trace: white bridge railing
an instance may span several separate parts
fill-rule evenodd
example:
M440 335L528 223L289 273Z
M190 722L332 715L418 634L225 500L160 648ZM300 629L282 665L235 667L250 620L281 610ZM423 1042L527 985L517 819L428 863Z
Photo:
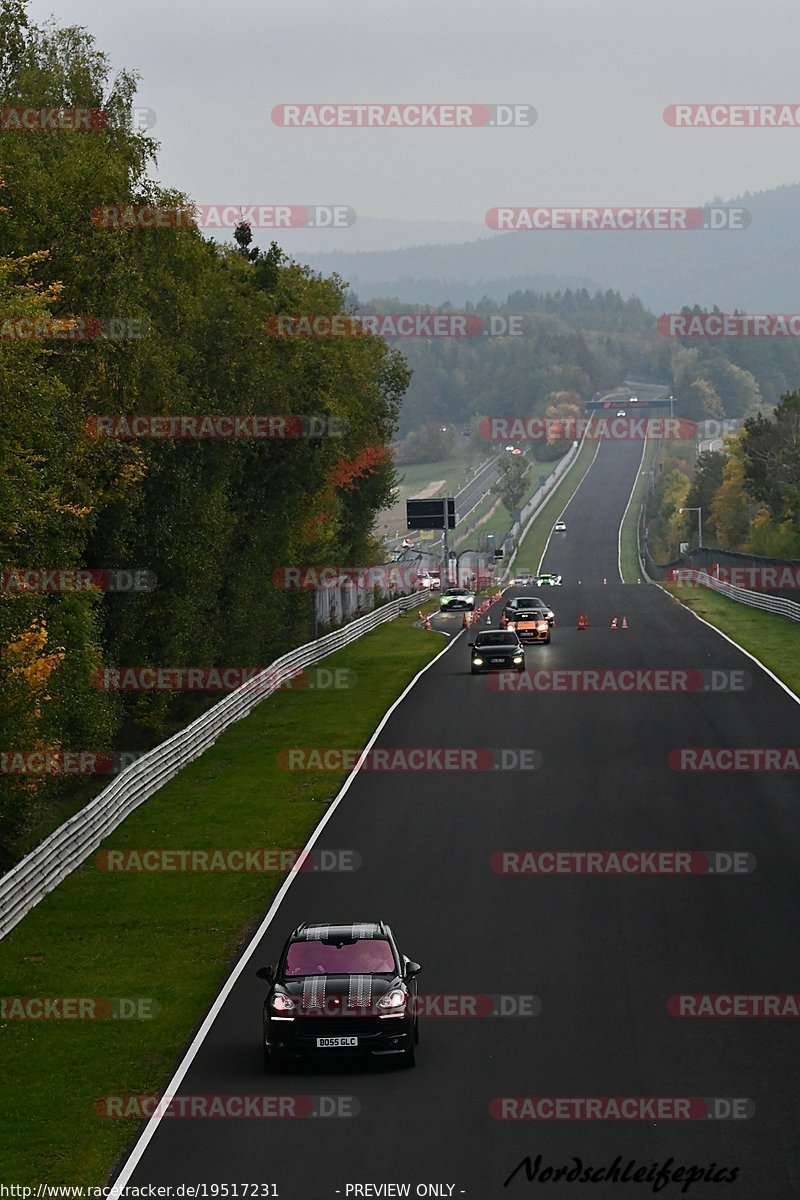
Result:
M776 597L736 586L696 568L675 568L673 582L678 586L690 584L696 586L706 587L743 604L800 621L800 603L780 597Z
M202 714L198 719L127 766L97 797L57 829L0 879L0 940L5 937L30 910L94 852L104 840L126 817L180 771L187 763L200 756L231 725L249 714L253 707L306 668L419 603L419 595L411 594L391 601L343 627L288 652Z

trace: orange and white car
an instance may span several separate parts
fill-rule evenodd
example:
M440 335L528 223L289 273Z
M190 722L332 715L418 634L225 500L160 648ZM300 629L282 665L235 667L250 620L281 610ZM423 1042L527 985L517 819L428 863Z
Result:
M515 631L521 643L541 642L549 643L551 639L550 625L545 614L542 610L523 610L514 615L507 623L506 628Z

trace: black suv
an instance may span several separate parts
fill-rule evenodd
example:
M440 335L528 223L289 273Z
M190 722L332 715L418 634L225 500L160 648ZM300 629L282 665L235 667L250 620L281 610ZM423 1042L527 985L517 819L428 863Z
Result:
M323 1057L344 1059L359 1056L393 1056L401 1058L404 1065L413 1068L418 1037L417 983L419 964L399 955L392 932L384 921L347 924L302 924L289 936L276 968L264 966L255 973L270 984L263 1011L263 1048L265 1068L284 1060Z

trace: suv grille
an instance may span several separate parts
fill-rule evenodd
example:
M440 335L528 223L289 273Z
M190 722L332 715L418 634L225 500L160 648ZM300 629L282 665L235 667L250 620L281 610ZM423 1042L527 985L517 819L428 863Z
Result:
M295 1024L296 1033L301 1036L315 1037L326 1036L367 1036L390 1031L391 1023L376 1017L309 1017L299 1019Z

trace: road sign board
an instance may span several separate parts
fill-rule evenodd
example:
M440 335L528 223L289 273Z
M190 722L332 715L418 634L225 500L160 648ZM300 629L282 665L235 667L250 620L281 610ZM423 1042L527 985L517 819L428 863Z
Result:
M406 501L407 515L407 529L434 529L455 528L455 502L453 498L438 498L434 499L414 499Z

